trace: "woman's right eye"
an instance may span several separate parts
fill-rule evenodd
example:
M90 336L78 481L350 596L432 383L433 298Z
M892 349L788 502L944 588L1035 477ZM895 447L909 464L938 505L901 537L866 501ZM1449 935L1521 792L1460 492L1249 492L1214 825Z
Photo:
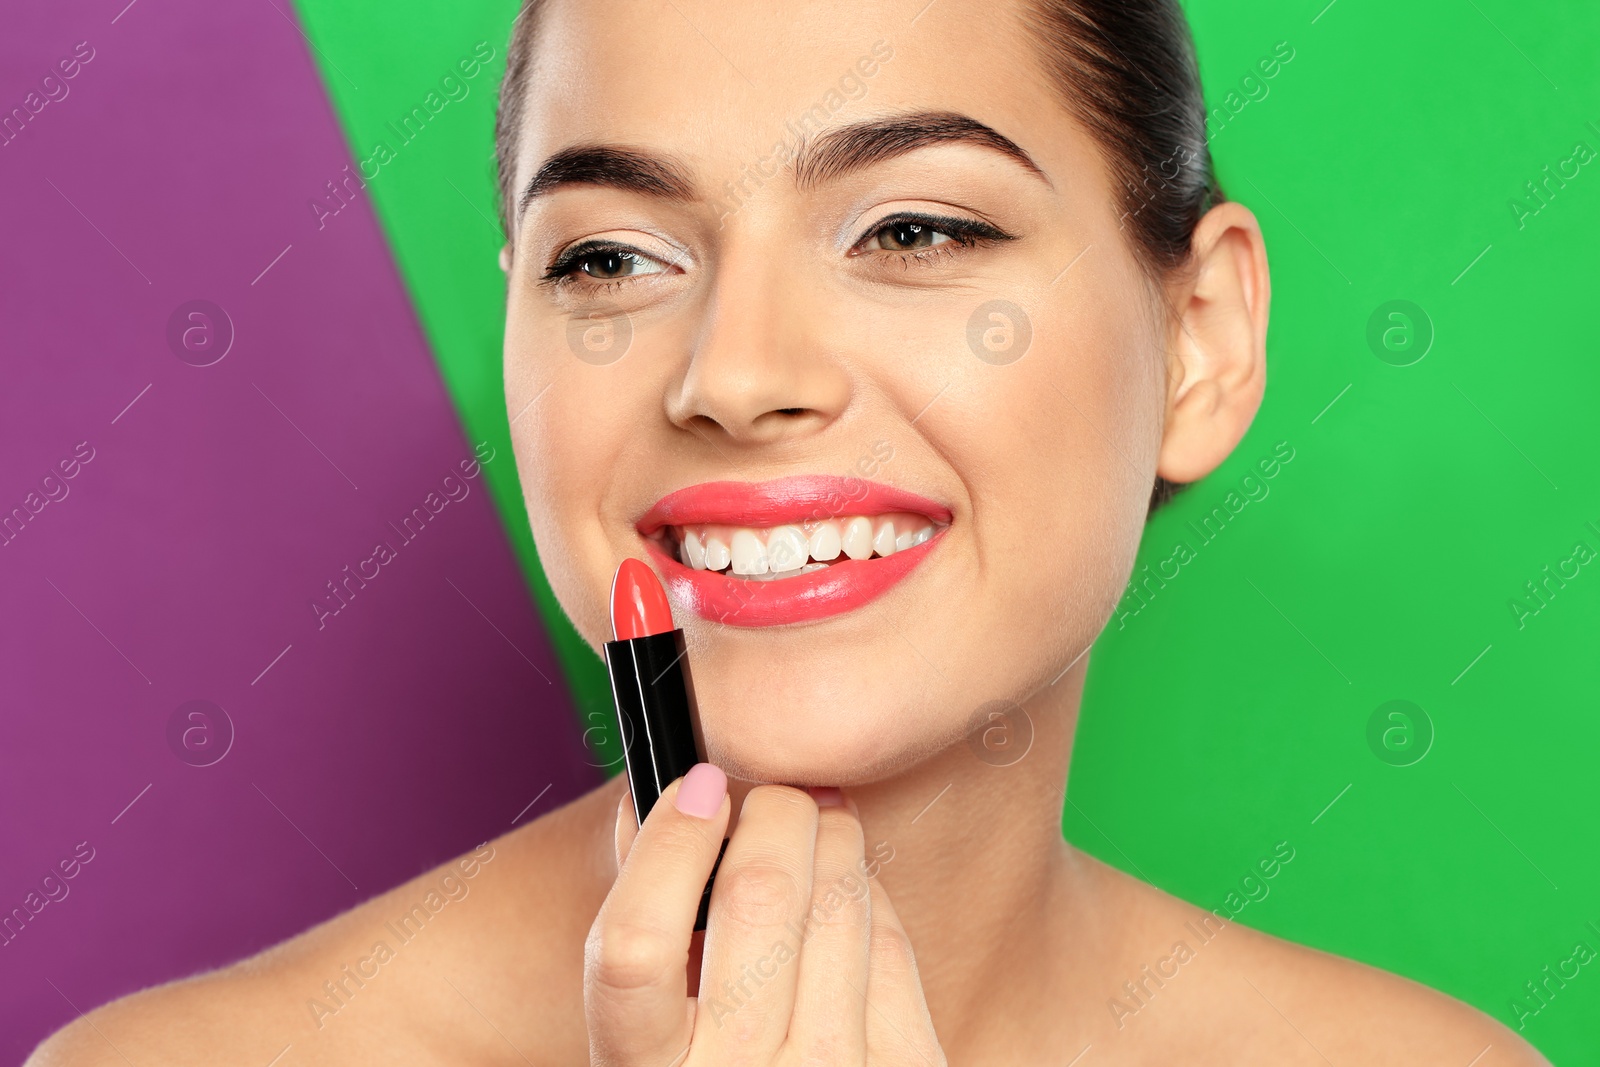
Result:
M545 280L560 282L575 282L579 273L597 282L616 282L627 278L664 272L667 268L665 264L634 249L612 245L579 245L563 253L545 273Z

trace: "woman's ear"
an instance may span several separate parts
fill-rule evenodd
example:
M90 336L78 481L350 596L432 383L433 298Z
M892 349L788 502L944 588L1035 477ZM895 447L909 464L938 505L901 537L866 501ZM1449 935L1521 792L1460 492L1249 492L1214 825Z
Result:
M1199 222L1192 243L1193 264L1180 287L1168 293L1172 308L1165 426L1156 472L1177 484L1195 481L1215 469L1245 435L1262 401L1266 379L1265 346L1270 300L1270 280L1263 238L1254 214L1241 204L1227 202L1212 208Z
M499 266L503 273L509 273L511 266L511 247L508 241L502 247L499 252L498 258Z

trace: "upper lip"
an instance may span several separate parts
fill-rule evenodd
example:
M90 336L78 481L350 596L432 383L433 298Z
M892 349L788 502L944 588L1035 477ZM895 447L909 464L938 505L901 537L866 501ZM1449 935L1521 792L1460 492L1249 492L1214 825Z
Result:
M908 512L921 514L942 525L952 520L949 508L916 493L859 478L824 475L800 475L759 482L720 481L697 484L673 491L656 502L635 524L639 533L647 538L664 527L709 524L766 527L833 517Z

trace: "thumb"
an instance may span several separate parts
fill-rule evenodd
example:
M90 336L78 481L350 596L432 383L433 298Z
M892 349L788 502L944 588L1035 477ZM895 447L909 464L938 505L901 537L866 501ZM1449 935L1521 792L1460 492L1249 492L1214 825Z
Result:
M585 947L584 998L592 1063L604 1067L652 1067L677 1061L688 1046L692 1028L687 975L697 905L716 860L731 808L725 773L710 764L699 764L667 787L645 820L591 928Z

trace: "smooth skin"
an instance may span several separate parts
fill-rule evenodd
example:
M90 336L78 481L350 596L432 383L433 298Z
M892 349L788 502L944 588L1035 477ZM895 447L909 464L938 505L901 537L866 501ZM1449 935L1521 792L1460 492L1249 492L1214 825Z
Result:
M1428 1064L1487 1067L1546 1062L1509 1030L1463 1004L1404 979L1231 924L1126 1016L1109 1007L1210 913L1102 864L1063 841L1059 821L1088 656L1131 571L1154 475L1187 482L1211 472L1243 438L1263 398L1270 283L1262 232L1246 206L1223 203L1200 222L1189 269L1153 280L1136 260L1102 155L1041 70L1019 0L838 0L782 6L690 0L554 0L542 24L514 176L518 190L552 153L580 144L617 144L673 163L688 192L677 199L595 183L558 187L527 205L507 246L506 398L530 519L554 591L592 645L606 640L609 579L621 557L645 555L634 521L666 492L703 481L849 473L878 440L894 447L878 478L947 503L955 519L930 557L887 595L853 612L801 626L739 629L681 613L711 762L729 772L730 796L704 817L659 803L635 837L622 777L494 843L469 888L319 1023L308 1005L444 875L442 867L240 965L123 999L73 1024L39 1049L33 1065L276 1063L734 1064ZM880 156L844 173L770 160L789 122L822 103L828 116L811 147L842 127L928 111L971 117L1015 142L1035 166L981 143L948 142ZM978 758L965 739L974 710L997 698L1023 705L1035 731L1027 756L1004 768ZM1023 307L1033 336L1026 354L1003 367L976 357L966 330L977 307L997 297ZM629 332L627 353L611 364L576 358L568 327L602 307ZM916 236L887 223L911 214L989 224L1010 237L964 242L929 221ZM726 822L732 826L703 947L688 931ZM590 238L627 246L633 259L592 257L560 281L544 277L563 252ZM817 904L828 921L774 970L774 945ZM881 40L893 53L868 77L842 81ZM872 873L864 897L835 892L863 862ZM743 980L740 1008L726 1016L710 1000Z

